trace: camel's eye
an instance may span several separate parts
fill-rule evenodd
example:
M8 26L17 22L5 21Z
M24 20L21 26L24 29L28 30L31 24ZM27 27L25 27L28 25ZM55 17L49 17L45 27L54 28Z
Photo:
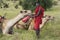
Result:
M20 13L23 13L23 11L20 11Z
M23 11L26 13L27 13L27 11Z

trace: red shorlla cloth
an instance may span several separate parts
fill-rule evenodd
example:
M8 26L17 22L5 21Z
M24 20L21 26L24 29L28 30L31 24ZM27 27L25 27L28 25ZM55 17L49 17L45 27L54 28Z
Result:
M30 16L27 16L23 18L22 21L26 23L30 18Z
M39 29L39 25L42 24L42 18L44 14L44 8L40 7L42 6L37 6L35 10L35 14L36 16L40 9L41 11L40 15L34 18L34 29L37 30Z

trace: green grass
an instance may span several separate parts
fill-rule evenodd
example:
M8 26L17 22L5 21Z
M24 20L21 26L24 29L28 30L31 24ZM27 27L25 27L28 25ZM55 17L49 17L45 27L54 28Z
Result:
M7 13L6 16L6 18L10 19L15 17L16 16L17 16L21 9L16 9L9 8L5 9L0 9L0 15L5 15L3 14Z
M49 10L45 12L45 14L50 15L55 17L55 20L51 22L52 21L47 22L44 27L44 28L41 29L40 39L38 40L60 40L60 5L56 6L58 7L53 7ZM4 35L0 34L0 40L37 40L35 33L32 29L32 31L27 30L15 29L14 30L14 34L12 35ZM0 15L4 15L2 14L7 13L7 16L5 16L9 19L14 18L17 14L18 16L18 14L21 9L19 8L20 9L11 8L13 7L6 9L0 9Z

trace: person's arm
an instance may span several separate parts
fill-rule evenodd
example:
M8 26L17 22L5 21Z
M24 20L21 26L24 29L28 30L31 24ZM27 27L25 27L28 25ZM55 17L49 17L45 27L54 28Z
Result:
M39 16L41 13L41 9L39 9L38 13L36 15L34 14L31 15L32 18Z
M35 17L39 16L41 13L41 9L39 9L38 13L35 15L33 16Z
M39 16L41 14L41 10L40 8L38 12L35 16L35 14L29 14L29 16L33 18Z

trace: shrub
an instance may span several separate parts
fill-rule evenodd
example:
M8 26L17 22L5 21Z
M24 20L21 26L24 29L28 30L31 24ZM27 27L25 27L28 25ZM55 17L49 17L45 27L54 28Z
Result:
M36 0L22 0L24 1L20 0L19 5L23 5L21 6L25 9L26 9L30 10L28 9L33 10L35 9L35 6ZM48 9L51 8L53 3L52 2L54 1L50 0L40 0L40 5L45 8L46 11Z

